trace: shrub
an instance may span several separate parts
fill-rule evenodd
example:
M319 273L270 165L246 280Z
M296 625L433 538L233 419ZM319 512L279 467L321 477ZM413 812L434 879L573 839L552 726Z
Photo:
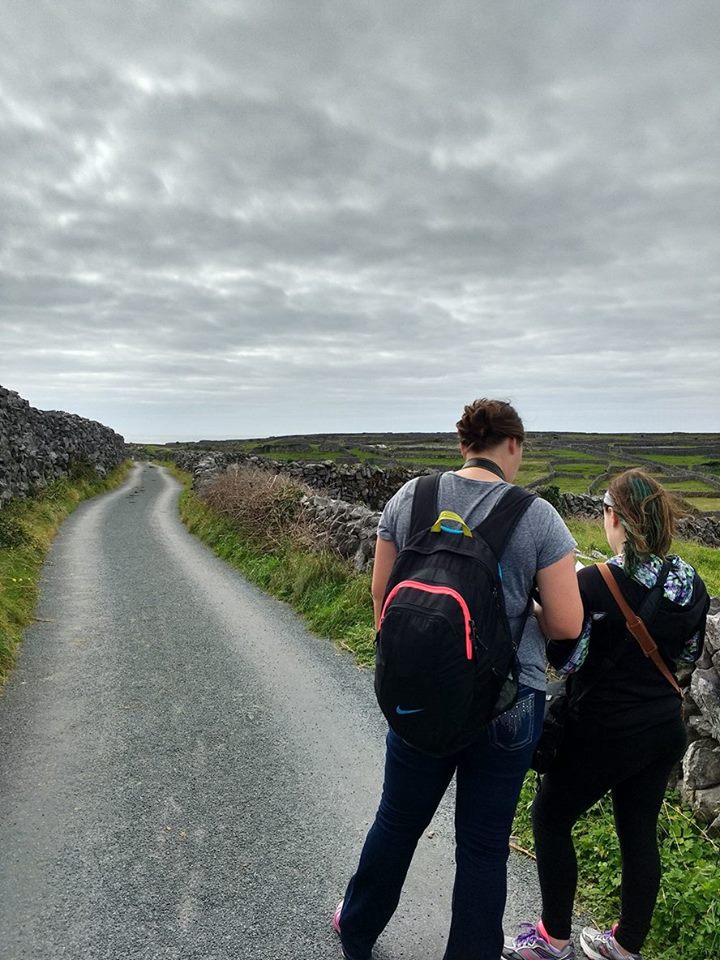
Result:
M279 548L289 542L299 546L310 546L313 538L307 523L303 520L300 501L304 495L310 492L309 488L281 474L275 474L253 467L242 466L225 472L215 481L203 487L202 498L211 508L232 521L238 532L254 544L271 549Z
M539 488L536 491L539 496L547 501L560 513L562 513L562 502L560 488L555 485L547 485Z

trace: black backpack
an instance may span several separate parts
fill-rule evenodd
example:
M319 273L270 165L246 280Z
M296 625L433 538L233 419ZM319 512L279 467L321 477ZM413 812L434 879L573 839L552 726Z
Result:
M505 611L500 560L504 548L517 523L535 496L519 487L510 486L485 519L472 532L456 513L438 513L437 500L440 474L420 477L415 487L408 544L398 553L387 585L376 642L375 690L379 705L393 730L410 744L423 751L438 756L453 754L478 738L486 724L515 703L518 688L516 650ZM522 627L532 605L529 598Z

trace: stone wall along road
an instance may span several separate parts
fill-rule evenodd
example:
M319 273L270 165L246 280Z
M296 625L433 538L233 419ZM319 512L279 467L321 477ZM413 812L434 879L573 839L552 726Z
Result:
M126 458L126 452L123 437L99 423L63 411L42 411L34 408L16 393L0 386L0 507L10 499L26 497L52 481L69 474L74 464L88 463L94 466L99 475L103 476Z

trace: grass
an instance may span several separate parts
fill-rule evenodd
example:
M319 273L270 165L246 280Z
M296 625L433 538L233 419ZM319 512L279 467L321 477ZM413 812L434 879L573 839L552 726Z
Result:
M568 477L561 474L557 474L551 479L550 484L558 487L561 493L578 494L588 494L591 482L596 478L597 474L583 477L579 476Z
M82 501L118 486L124 481L130 468L130 461L126 461L101 481L89 465L80 465L74 472L74 477L55 481L33 498L13 500L0 511L0 686L4 682L15 661L23 631L32 621L37 595L40 572L49 547L62 522Z
M693 454L689 455L677 454L648 454L648 458L656 462L671 465L683 465L694 466L706 464L709 458L706 454Z
M595 476L605 471L606 465L595 461L578 464L560 461L556 461L552 464L556 470L563 474L571 473L591 477Z
M685 492L696 491L700 493L710 491L716 489L712 484L706 483L700 480L692 479L682 480L667 480L659 476L657 479L666 489Z
M592 454L576 450L568 449L558 449L550 448L547 453L552 456L553 460L558 459L560 464L564 458L572 461L576 460L581 461L586 461L593 464L597 461L598 453Z
M720 511L720 497L716 497L688 496L685 498L689 505L702 512L716 512Z

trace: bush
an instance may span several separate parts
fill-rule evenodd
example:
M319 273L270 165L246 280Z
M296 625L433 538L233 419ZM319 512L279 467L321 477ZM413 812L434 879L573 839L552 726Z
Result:
M300 501L311 490L281 474L273 474L255 467L238 467L223 474L215 481L205 486L202 491L202 498L211 508L232 521L238 532L254 544L270 549L278 548L290 542L298 546L309 546L313 539L308 524L303 520Z
M536 493L542 498L549 502L559 513L563 513L560 488L555 485L547 485L537 489Z

